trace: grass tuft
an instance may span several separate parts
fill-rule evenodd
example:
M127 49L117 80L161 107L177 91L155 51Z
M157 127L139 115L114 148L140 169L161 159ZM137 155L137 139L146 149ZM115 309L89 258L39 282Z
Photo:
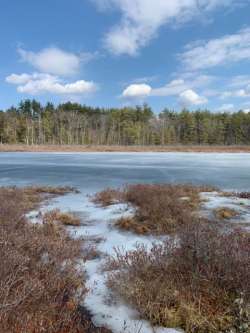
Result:
M240 213L235 210L231 208L225 207L221 207L215 210L215 215L218 219L222 220L227 219L231 219L239 215L239 214Z
M69 213L64 213L57 209L55 209L45 214L44 219L48 222L52 223L52 221L55 222L59 223L66 226L79 226L81 225L81 221L78 217L73 214Z
M129 185L120 190L108 189L101 192L97 193L93 199L94 202L105 206L112 204L116 202L127 203L131 205L135 208L135 215L131 218L121 219L117 221L116 225L125 230L130 230L140 234L168 234L176 232L181 228L190 223L197 218L195 215L201 203L200 193L205 192L214 191L216 188L205 186L181 185L170 185L166 184L162 185L157 185L139 184L137 185Z

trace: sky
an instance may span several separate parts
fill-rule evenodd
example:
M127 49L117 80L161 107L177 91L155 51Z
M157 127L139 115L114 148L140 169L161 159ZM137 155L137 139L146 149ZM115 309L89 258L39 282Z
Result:
M0 9L0 109L5 109L27 98L34 98L44 104L48 102L59 103L70 101L99 107L117 107L130 106L146 103L157 113L167 107L178 111L183 108L196 109L208 109L212 111L231 112L239 110L250 111L250 0L35 0L1 0Z

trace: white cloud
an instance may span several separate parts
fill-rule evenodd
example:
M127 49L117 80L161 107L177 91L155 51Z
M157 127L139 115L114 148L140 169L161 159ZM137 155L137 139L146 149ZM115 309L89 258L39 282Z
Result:
M149 85L145 84L131 84L123 91L122 96L122 97L132 99L137 99L144 98L150 95L152 89Z
M223 99L231 98L232 97L236 97L241 98L250 97L250 83L247 87L233 91L226 91L222 93L220 97Z
M182 105L185 106L197 105L206 104L208 101L205 97L199 96L196 92L191 89L187 89L189 90L186 90L179 95L179 100Z
M6 77L6 81L7 83L16 84L24 84L28 82L30 80L31 76L28 74L24 73L19 75L17 74L12 74Z
M235 108L234 104L224 104L222 105L216 109L216 111L221 112L231 112L235 110Z
M152 95L157 96L166 96L177 95L184 91L184 90L188 89L186 82L182 79L176 79L174 80L173 80L164 86L159 88L153 89L152 94Z
M159 88L156 88L152 90L152 95L157 96L171 96L178 95L186 90L188 90L192 88L199 88L208 86L211 83L215 80L215 77L207 75L199 75L192 73L183 73L180 77L176 78L168 83L164 86Z
M190 44L186 47L187 49L184 53L180 55L181 60L185 67L192 70L197 70L209 68L220 65L223 65L228 63L239 62L245 60L250 60L250 28L246 28L241 30L237 33L231 35L227 35L220 38L214 39L207 41L203 41L197 42Z
M60 75L65 76L75 74L80 70L80 66L82 61L86 61L88 57L83 55L82 56L71 53L55 47L52 47L43 49L38 52L27 51L23 49L17 49L20 55L22 60L30 64L37 70L55 75Z
M242 110L243 112L248 114L249 112L250 114L250 108L247 108Z
M227 6L232 5L233 0L159 0L92 0L102 9L118 9L121 13L121 18L120 23L112 28L105 36L105 44L107 49L113 53L118 55L123 54L133 55L137 54L138 50L148 44L151 39L155 36L162 25L191 20L194 16L212 10L218 6Z
M235 76L231 78L231 82L229 84L230 87L246 87L244 86L250 85L250 76L248 75L238 75L236 76Z
M17 85L17 91L20 93L24 93L34 95L48 93L62 95L75 95L89 94L95 92L97 88L97 86L94 82L90 81L79 80L71 83L65 83L60 79L56 76L48 74L39 73L27 74L12 74L5 79L9 83Z

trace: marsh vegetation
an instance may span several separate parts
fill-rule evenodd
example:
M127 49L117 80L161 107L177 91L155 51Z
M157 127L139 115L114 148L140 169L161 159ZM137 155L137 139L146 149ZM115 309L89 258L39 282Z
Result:
M55 196L71 192L72 188L64 187L60 188L44 187L28 187L23 189L11 188L0 188L0 255L1 259L0 272L0 333L36 333L49 332L53 333L108 332L108 330L95 328L91 321L91 317L80 305L85 296L86 291L85 284L85 277L82 269L79 270L79 264L84 261L85 255L82 251L82 240L73 240L62 224L76 224L77 220L70 215L63 214L58 211L54 214L46 214L42 216L40 223L33 224L29 222L26 216L27 212L38 207L43 201Z
M114 222L115 227L141 234L169 235L162 244L156 245L150 250L143 246L138 246L136 250L125 253L117 249L116 255L111 257L106 268L109 272L109 287L117 294L138 310L142 317L149 320L155 326L182 328L187 333L243 332L248 333L250 329L250 235L245 230L230 228L225 230L222 221L232 219L240 214L236 210L226 207L222 207L211 213L210 219L204 217L201 213L202 198L201 193L213 192L217 189L207 186L177 185L143 185L128 185L118 190L114 189L107 189L96 194L93 198L94 202L103 206L114 205L118 202L124 202L133 207L135 213L128 217L122 217ZM221 192L223 196L236 196L240 198L248 198L248 193L230 193L226 194Z

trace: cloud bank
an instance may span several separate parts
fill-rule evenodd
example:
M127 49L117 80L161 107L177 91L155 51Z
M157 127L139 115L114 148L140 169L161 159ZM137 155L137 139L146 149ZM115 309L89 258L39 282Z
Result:
M179 56L184 66L190 70L198 70L211 68L216 66L223 65L230 63L234 63L246 60L250 60L250 28L246 28L241 30L234 34L224 36L220 38L214 39L207 41L201 41L189 44L186 48L187 49L184 53Z
M152 38L154 38L161 27L167 24L171 24L185 22L189 21L200 14L208 13L218 7L226 6L230 6L233 4L233 0L176 0L172 1L168 0L91 0L97 4L101 10L116 9L121 13L121 19L119 23L111 28L104 38L106 48L113 53L119 55L123 54L134 55L138 53L139 49L147 45Z

